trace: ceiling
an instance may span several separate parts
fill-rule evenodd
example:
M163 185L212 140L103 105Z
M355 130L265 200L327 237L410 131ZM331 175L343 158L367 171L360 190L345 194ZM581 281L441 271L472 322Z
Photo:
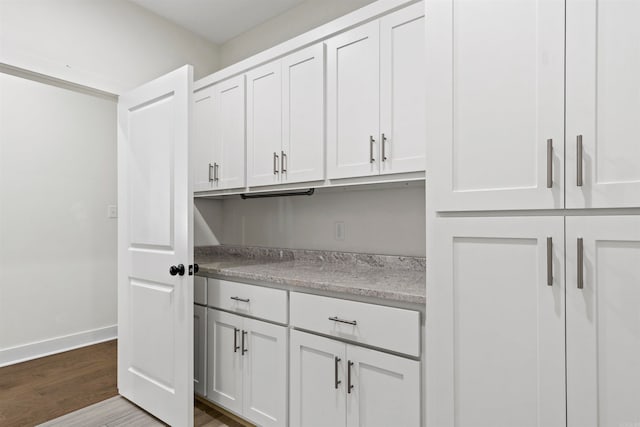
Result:
M129 0L217 44L221 44L234 37L305 1L306 0Z

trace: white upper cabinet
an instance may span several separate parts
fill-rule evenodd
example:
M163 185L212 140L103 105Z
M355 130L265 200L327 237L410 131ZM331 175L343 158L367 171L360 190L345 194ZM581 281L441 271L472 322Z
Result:
M247 164L248 186L252 186L276 184L280 182L280 163L282 136L282 95L281 65L280 61L275 61L250 71L247 75Z
M537 209L564 207L564 77L565 0L475 1L451 0L447 1L428 1L429 24L426 28L427 139L430 147L427 157L429 178L433 183L431 197L439 202L436 210Z
M216 113L216 104L214 100L214 87L210 86L194 93L193 119L192 154L192 159L191 163L194 176L193 191L205 191L213 188L213 163L214 163L216 143L215 144L216 134L214 120Z
M567 217L566 227L567 299L567 421L569 427L634 426L640 421L640 216L613 216L609 217Z
M640 2L632 0L567 0L567 148L566 159L567 175L566 196L567 208L640 207Z
M376 20L339 35L327 41L327 170L328 178L341 178L359 176L375 175L379 173L379 72L379 21Z
M418 3L381 18L380 23L380 153L381 174L404 172L425 171L426 134L425 119L426 102L425 57L425 27L424 4Z
M289 183L322 180L324 176L324 131L325 127L324 118L324 44L319 44L290 55L282 59L283 87L282 97L283 103L283 135L281 155L281 179Z

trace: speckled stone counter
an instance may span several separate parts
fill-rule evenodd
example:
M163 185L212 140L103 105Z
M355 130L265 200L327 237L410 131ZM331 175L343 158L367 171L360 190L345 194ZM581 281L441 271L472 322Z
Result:
M195 258L200 268L200 274L213 275L238 281L247 280L304 289L316 290L415 304L425 304L425 258L324 251L231 246L195 247Z

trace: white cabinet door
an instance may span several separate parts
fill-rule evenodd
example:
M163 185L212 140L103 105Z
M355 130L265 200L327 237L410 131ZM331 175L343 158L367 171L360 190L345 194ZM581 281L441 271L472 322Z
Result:
M206 396L206 359L207 317L207 308L196 304L194 307L194 392L202 396Z
M290 357L290 425L298 427L346 427L346 401L345 397L347 380L346 357L346 345L340 342L311 334L291 330Z
M373 427L401 426L406 427L420 427L421 406L420 362L352 345L347 345L347 354L348 364L347 389L351 385L351 389L347 391L347 426L352 427L366 426Z
M208 336L207 351L207 397L212 401L241 415L243 406L242 397L242 342L244 337L246 344L246 338L242 333L242 326L243 318L238 316L213 309L208 309L208 325L207 332Z
M564 208L563 190L564 138L564 36L565 0L473 0L426 0L429 22L426 26L426 74L427 96L426 125L429 144L427 156L427 180L434 183L430 188L432 198L438 200L438 211ZM549 140L552 147L550 165L547 159ZM551 172L551 183L546 177Z
M297 182L320 180L324 179L324 45L321 43L288 56L282 59L283 85L283 143L281 157L281 171L283 180L290 183Z
M282 140L281 62L278 60L262 66L247 73L247 152L248 160L247 165L248 183L249 187L264 185L276 184L280 182L280 164Z
M251 319L245 317L243 330L246 334L245 350L243 357L243 416L260 426L269 427L285 427L287 423L287 331L286 327Z
M613 216L609 217L568 217L566 221L567 305L567 419L569 427L634 426L640 424L640 216ZM582 239L582 258L579 254L579 239Z
M435 222L433 237L438 250L432 253L427 284L428 299L426 312L427 426L488 427L565 426L565 389L564 238L564 217L518 217L513 218L443 218Z
M213 166L216 156L215 150L216 146L216 128L214 121L216 114L216 102L214 98L214 87L210 86L194 93L193 122L193 137L190 145L192 150L191 163L194 176L193 191L205 191L213 188Z
M425 61L425 27L424 4L420 2L383 17L380 21L380 141L381 151L380 155L381 173L385 174L402 172L425 171L426 129L424 121L426 116Z
M640 24L640 2L632 0L567 0L567 92L566 96L567 138L566 166L567 170L566 198L568 208L640 207L640 77ZM582 152L580 157L578 144L581 139ZM579 176L582 180L582 186L578 185Z
M375 20L327 40L327 169L328 179L360 176L375 175L379 173L379 155L380 149L378 137L379 133L379 21Z
M118 226L118 393L172 426L193 426L193 276L182 274L170 275L170 266L189 265L193 258L193 196L189 154L190 114L192 107L193 68L186 66L120 96L118 106L118 203L120 214Z
M215 189L241 188L245 186L245 76L239 76L215 85L215 96L217 105L215 123L217 130L216 142L218 147L216 151L216 159L214 167L211 173L214 180Z

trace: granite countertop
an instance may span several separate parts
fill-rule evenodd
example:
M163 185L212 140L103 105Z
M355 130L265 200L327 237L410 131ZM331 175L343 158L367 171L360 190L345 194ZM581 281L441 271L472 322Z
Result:
M269 248L221 245L221 246L195 247L195 262L199 264L201 273L223 276L230 279L241 279L265 282L273 284L377 298L383 300L396 301L417 304L426 304L425 274L425 258L419 257L379 255L342 252Z

